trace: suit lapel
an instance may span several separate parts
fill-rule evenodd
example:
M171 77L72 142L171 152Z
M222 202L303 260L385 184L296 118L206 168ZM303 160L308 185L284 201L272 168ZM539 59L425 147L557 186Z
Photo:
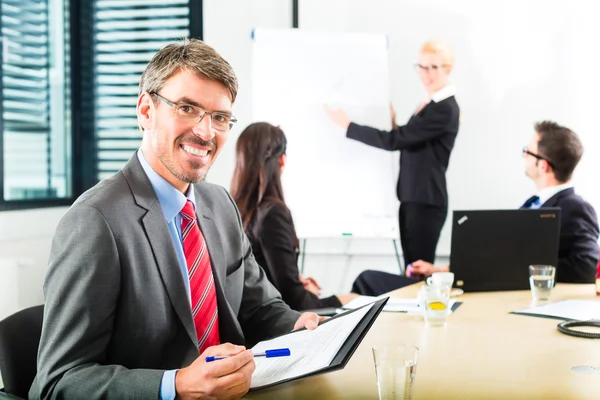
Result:
M192 342L197 346L197 340L194 322L188 297L185 285L180 272L179 260L175 251L165 220L160 204L157 200L142 220L145 229L165 287L170 300L178 316L182 322Z
M149 180L144 171L135 153L134 155L122 170L128 182L137 205L148 211L142 218L142 224L148 239L168 296L175 311L195 346L198 346L193 318L185 284L181 275L179 261L165 219L163 211Z
M430 100L429 102L422 102L418 107L413 114L413 116L416 116L422 113L433 101Z
M205 197L204 191L200 188L202 184L195 185L196 192L196 208L197 218L201 230L205 239L209 253L215 284L219 314L219 327L221 342L230 342L238 344L244 344L244 338L241 334L241 329L235 315L226 298L225 291L226 271L227 265L225 257L224 246L216 221Z

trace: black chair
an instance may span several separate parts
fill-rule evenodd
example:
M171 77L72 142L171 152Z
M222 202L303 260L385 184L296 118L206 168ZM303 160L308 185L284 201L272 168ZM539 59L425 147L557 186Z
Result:
M39 305L22 310L0 321L0 371L4 385L4 392L11 395L27 398L29 389L35 377L37 368L37 354L41 335L44 305ZM0 394L0 399L4 397Z

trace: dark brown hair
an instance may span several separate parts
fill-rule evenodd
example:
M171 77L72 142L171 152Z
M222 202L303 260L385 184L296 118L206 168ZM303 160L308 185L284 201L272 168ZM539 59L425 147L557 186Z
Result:
M551 162L553 166L553 170L556 180L562 183L569 181L575 169L583 154L583 147L578 137L573 131L554 122L548 121L543 121L535 124L535 130L538 134L539 138L537 150L538 154L542 156Z
M281 155L285 154L287 142L285 135L281 129L265 122L257 122L246 127L239 137L236 144L236 164L231 187L231 194L239 209L244 227L247 230L250 223L260 207L270 203L279 203L285 205L281 180L281 170L279 160Z

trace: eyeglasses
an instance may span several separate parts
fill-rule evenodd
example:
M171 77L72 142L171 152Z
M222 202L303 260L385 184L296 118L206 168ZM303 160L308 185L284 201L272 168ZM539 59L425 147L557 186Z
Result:
M539 160L543 160L547 162L550 167L555 168L554 164L551 161L544 157L532 152L526 147L525 147L522 149L522 153L528 155L529 155Z
M447 64L435 65L429 65L415 64L414 67L415 71L420 72L425 72L429 73L434 72L436 73L444 67L448 67L449 65Z
M219 131L225 131L230 130L237 121L237 119L231 115L221 112L215 112L217 111L210 112L205 110L200 107L191 105L186 103L175 103L170 101L155 92L149 94L155 96L166 104L175 109L175 114L182 120L188 122L192 122L196 124L202 121L203 118L206 114L210 116L211 127Z

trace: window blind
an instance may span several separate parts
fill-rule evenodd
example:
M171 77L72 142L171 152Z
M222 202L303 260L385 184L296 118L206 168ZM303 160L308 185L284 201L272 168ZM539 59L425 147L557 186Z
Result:
M52 184L53 167L52 158L52 142L50 118L50 51L49 28L49 9L48 0L2 0L0 4L2 47L2 89L0 96L2 103L2 111L3 169L3 182L4 200L13 200L56 197L56 190Z
M167 44L190 36L190 15L189 0L164 0L150 2L146 0L94 0L94 82L95 90L94 103L95 111L94 116L95 122L97 179L101 180L110 176L121 169L141 143L142 133L138 130L135 108L137 101L139 79L147 64L155 52Z

